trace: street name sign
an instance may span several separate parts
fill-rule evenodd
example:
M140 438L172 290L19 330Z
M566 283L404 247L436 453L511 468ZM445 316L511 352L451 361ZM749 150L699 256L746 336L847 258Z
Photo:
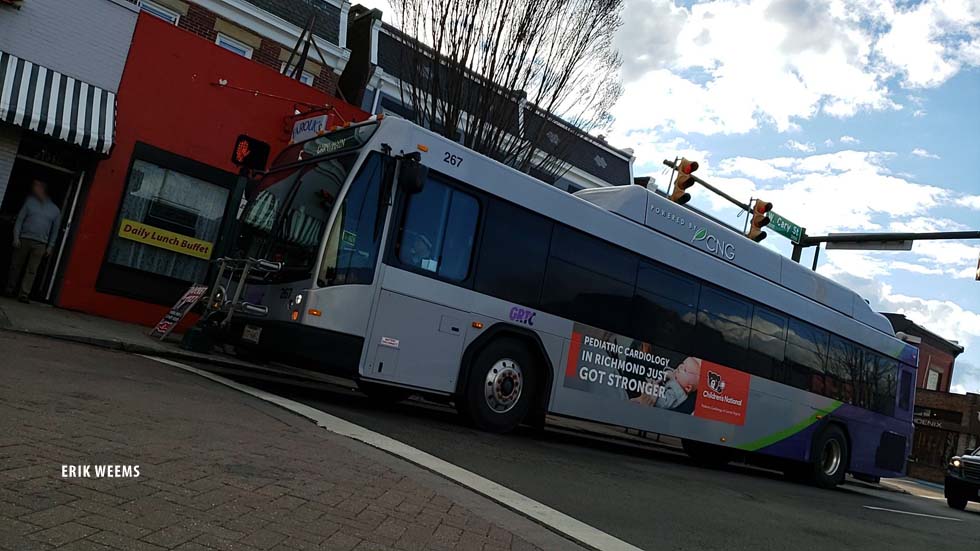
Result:
M792 242L797 243L801 240L805 229L799 226L788 219L774 212L769 212L768 215L770 219L769 228L791 240Z

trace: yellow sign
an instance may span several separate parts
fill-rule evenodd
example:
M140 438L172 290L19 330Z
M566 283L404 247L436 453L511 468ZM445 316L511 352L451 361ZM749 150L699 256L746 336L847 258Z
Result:
M213 243L201 240L127 219L123 219L120 224L118 235L123 238L202 259L209 260L213 251Z

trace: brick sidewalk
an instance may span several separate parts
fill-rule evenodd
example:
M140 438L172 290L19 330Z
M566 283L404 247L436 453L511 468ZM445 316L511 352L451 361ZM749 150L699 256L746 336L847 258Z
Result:
M0 332L0 521L0 548L18 551L36 549L205 551L211 549L257 550L326 549L333 550L432 549L443 550L574 549L578 547L518 515L413 466L319 428L298 416L198 377L137 357L59 341ZM139 479L61 479L62 464L135 464L140 466Z

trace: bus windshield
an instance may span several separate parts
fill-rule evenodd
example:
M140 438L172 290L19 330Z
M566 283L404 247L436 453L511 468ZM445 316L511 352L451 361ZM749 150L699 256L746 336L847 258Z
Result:
M282 262L285 268L277 274L271 274L267 281L288 282L310 278L316 261L319 248L328 220L343 186L355 164L358 155L355 151L311 163L273 172L264 178L250 199L249 206L243 218L239 246L246 256Z

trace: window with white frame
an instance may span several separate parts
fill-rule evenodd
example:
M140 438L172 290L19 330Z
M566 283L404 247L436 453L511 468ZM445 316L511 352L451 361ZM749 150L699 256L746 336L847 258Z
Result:
M301 75L299 81L313 87L315 78L314 74L304 70ZM291 75L295 67L294 65L290 65L287 70L287 62L283 61L281 65L281 73L285 75Z
M215 42L218 46L242 56L251 60L253 53L253 48L247 44L223 34L218 33Z
M141 10L166 21L174 25L178 24L180 17L180 13L150 0L138 0L138 5Z

